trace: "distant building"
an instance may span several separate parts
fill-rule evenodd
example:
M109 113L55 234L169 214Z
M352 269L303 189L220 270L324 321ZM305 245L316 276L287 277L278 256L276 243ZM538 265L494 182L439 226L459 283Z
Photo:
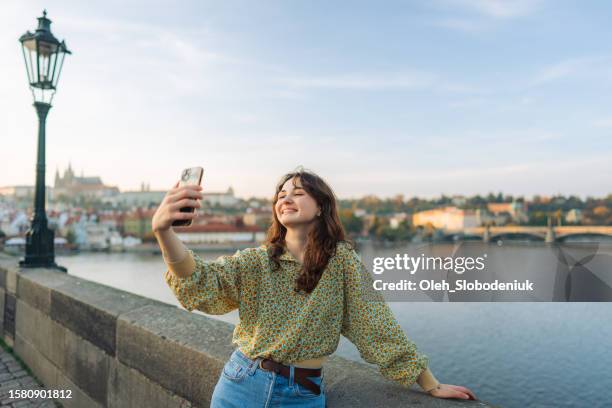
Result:
M0 231L2 231L8 236L14 236L23 235L29 229L30 225L30 219L24 211L18 211L13 214L7 212L3 212L0 216Z
M148 184L142 183L140 191L128 191L122 192L106 201L116 204L121 204L130 207L155 207L159 205L167 193L167 191L156 190L151 191ZM224 207L234 207L239 201L234 195L234 190L230 187L226 192L203 192L203 197L202 201L212 206L218 205Z
M5 187L0 187L0 195L3 196L15 198L24 198L33 197L34 193L34 186L7 186Z
M186 228L180 227L175 228L176 235L186 244L211 243L225 243L248 242L262 242L265 238L265 232L256 226L237 226L229 224L215 223L209 223L211 224L195 225Z
M360 218L366 216L367 214L367 210L359 208L357 208L353 210L353 213L355 216Z
M0 196L9 197L15 199L31 199L33 200L35 192L35 186L23 185L17 186L10 186L0 187ZM46 186L45 194L48 199L52 195L52 189L48 186Z
M88 224L84 226L84 239L81 241L77 240L80 249L93 250L107 250L110 246L110 241L113 231L108 225L100 224Z
M123 219L123 231L124 235L131 235L142 239L152 237L152 218L156 210L150 209L145 210L138 208L137 210L126 214Z
M396 213L390 217L389 220L389 224L392 229L396 229L399 228L400 224L405 221L408 221L408 214L404 213Z
M451 206L423 211L418 212L413 214L412 219L413 226L420 226L424 227L430 223L434 228L449 231L459 231L465 228L475 227L479 226L479 217L475 210L466 210Z
M75 175L70 164L64 172L63 176L60 176L59 170L56 170L54 185L54 198L57 199L62 196L69 198L84 197L94 197L98 198L109 197L119 194L119 188L112 186L106 186L99 177L85 177L82 175L79 177Z
M574 224L578 224L582 222L583 216L582 211L579 209L570 209L565 216L565 220L567 223Z
M124 191L126 192L121 192L116 196L106 201L116 204L121 204L130 207L143 207L145 208L158 206L168 191Z
M266 227L270 225L272 220L272 212L268 209L248 208L246 213L243 215L242 220L245 226L264 226Z
M487 207L488 211L494 215L498 215L504 213L508 213L513 221L517 223L523 223L528 221L527 206L527 202L518 202L514 201L509 203L487 203Z
M507 212L500 212L496 214L493 214L486 210L477 209L476 212L477 216L478 224L482 226L489 225L501 226L506 225L513 220L512 216Z
M467 200L464 196L460 195L454 195L453 197L452 195L451 201L454 206L462 206L466 204Z
M234 191L232 187L229 187L227 191L223 193L217 192L203 192L203 200L212 206L232 207L236 205L239 201L234 195Z

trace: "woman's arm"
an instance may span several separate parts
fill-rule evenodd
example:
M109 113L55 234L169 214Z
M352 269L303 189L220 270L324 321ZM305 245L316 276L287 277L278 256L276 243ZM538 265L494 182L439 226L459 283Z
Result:
M152 228L161 250L164 260L171 271L178 277L187 277L193 272L195 264L187 249L173 231L172 223L176 220L194 219L197 215L197 209L201 206L198 200L202 198L202 187L197 185L189 185L178 188L179 182L177 182L173 188L169 190L155 212L152 219ZM190 213L179 211L183 207L194 207L194 211Z
M239 307L240 302L242 274L251 266L255 264L257 257L254 247L239 251L232 255L221 256L213 261L205 261L191 251L187 249L186 261L193 262L192 273L185 277L180 277L171 272L171 264L163 277L183 307L189 311L198 310L208 314L225 314Z
M428 357L418 352L415 344L409 340L397 322L380 292L373 290L371 277L357 253L352 249L345 252L343 267L344 271L344 292L345 296L342 334L357 347L363 359L370 363L378 365L383 376L396 382L405 387L409 387L416 382L425 391L436 397L445 398L454 398L475 399L473 393L465 387L444 384L440 384L428 367Z
M438 382L425 374L421 377L428 367L428 357L418 352L415 344L409 340L395 319L389 307L382 297L380 293L372 289L370 276L357 253L352 249L344 252L343 256L344 280L344 308L342 328L341 333L356 346L365 361L379 366L382 375L408 388L420 379L428 383L424 387L436 387Z
M200 208L198 200L202 198L201 187L193 185L178 187L178 182L166 195L158 207L152 219L152 229L161 249L164 260L168 268L164 276L165 281L172 290L183 307L189 311L196 309L211 314L223 314L238 308L240 295L240 280L244 262L249 262L249 251L239 251L233 256L223 256L214 261L204 261L185 246L172 229L172 221L177 220L193 219L197 216L196 211L189 213L179 211L183 207Z
M176 235L172 229L165 231L159 231L154 234L160 247L164 260L169 270L176 276L180 278L184 278L190 276L193 272L195 268L195 262L193 257L188 249Z

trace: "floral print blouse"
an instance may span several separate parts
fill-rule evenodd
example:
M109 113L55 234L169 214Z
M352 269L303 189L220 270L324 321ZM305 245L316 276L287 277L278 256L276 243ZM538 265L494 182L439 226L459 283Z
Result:
M233 333L233 341L249 358L266 357L285 364L331 355L336 349L342 334L355 345L366 362L378 365L383 376L407 387L411 386L427 368L428 357L418 352L415 344L407 338L380 293L373 290L371 278L359 256L348 242L340 242L314 290L309 294L294 291L294 283L302 265L287 250L280 256L280 269L274 270L265 245L237 251L234 255L221 256L216 261L205 261L189 250L196 267L190 277L180 278L167 269L164 275L165 280L182 306L189 311L196 309L208 314L223 314L238 308L240 320Z

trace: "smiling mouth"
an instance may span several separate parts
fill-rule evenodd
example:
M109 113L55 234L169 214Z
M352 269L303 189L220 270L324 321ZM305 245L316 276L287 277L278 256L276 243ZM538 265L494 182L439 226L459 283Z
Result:
M282 212L282 214L296 212L298 211L295 209L283 209Z

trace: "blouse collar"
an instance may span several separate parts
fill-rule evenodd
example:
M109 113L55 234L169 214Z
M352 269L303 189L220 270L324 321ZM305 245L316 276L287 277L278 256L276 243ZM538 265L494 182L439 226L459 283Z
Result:
M286 248L285 251L279 258L281 260L285 260L293 262L300 263Z
M299 260L298 260L285 248L283 253L279 256L279 260L283 260L292 262L300 264ZM264 245L260 246L266 251L268 250L268 246L264 244Z

